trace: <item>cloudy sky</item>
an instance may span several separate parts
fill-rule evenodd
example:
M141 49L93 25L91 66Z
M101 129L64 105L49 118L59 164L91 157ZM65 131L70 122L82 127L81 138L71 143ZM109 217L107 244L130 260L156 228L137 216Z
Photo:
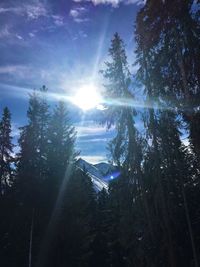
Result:
M99 70L103 68L105 59L107 61L107 52L110 45L110 41L114 33L118 32L125 41L130 64L134 63L134 40L133 35L135 18L138 11L142 4L143 0L39 0L0 0L0 112L5 105L10 108L13 120L13 134L17 140L18 131L18 127L26 123L26 113L28 101L28 92L35 88L39 88L44 84L49 88L49 92L61 95L74 94L82 85L86 85L91 81L101 86ZM106 146L107 141L113 136L113 130L107 132L104 127L99 126L94 120L97 114L91 111L84 115L78 108L70 106L72 119L78 131L77 147L81 152L81 156L91 162L97 162L105 160L107 155Z

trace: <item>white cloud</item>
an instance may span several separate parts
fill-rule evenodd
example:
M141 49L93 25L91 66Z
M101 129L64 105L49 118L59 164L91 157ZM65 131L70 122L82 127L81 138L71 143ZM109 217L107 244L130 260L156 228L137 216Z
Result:
M85 156L81 156L81 158L89 162L89 163L96 164L102 162L107 162L107 158L105 156L99 155L91 156L93 155L83 155Z
M11 13L18 16L23 16L27 18L29 19L27 20L35 20L41 17L51 18L55 26L63 26L64 24L64 18L61 16L57 14L52 14L52 13L48 6L43 2L39 0L31 0L33 1L29 1L29 3L21 5L20 7L10 6L11 7L6 7L0 6L0 14L9 13ZM79 7L81 8L77 8L77 11L79 14L77 17L78 20L80 13L82 13L87 9ZM31 37L34 37L32 36L28 35Z
M20 14L22 10L21 7L10 7L4 8L6 7L0 7L0 13L3 13L1 14L5 13L12 12L10 13Z
M118 7L121 3L126 5L131 4L138 4L136 5L144 4L145 0L72 0L77 3L86 2L91 2L95 5L104 4L109 4L113 6L114 7Z
M16 6L13 1L13 5L9 6L4 6L0 4L0 15L7 14L8 12L10 16L19 16L25 18L29 21L36 20L42 17L45 17L46 19L50 19L52 23L52 25L48 26L54 29L57 27L60 27L65 25L64 18L61 16L57 14L52 14L52 12L49 8L43 1L39 0L31 0L26 3L19 6ZM10 40L14 41L14 39L23 40L25 39L13 29L15 29L15 25L6 24L4 25L0 25L0 39ZM28 33L28 34L31 38L35 37L35 33L39 31L38 29ZM83 8L79 8L78 11L82 13L85 9ZM78 16L76 20L80 19Z
M13 31L14 30L10 27L11 26L6 24L1 27L3 28L0 28L0 39L4 39L8 40L10 38L16 39L16 38L21 41L22 40L24 40L24 38L19 34Z
M76 33L72 39L75 41L81 38L87 38L88 36L88 34L83 31L79 31L77 34Z
M0 66L0 75L10 75L8 76L16 81L19 80L19 81L23 80L27 82L34 80L49 81L53 76L53 71L51 71L48 69L44 69L40 68L36 69L35 68L28 65L7 65L3 66Z
M124 0L125 4L134 4L141 5L145 4L146 0L126 0L125 2Z
M83 7L78 7L71 9L69 14L73 19L75 22L80 23L89 21L90 20L86 17L85 16L85 15L87 11L87 9Z
M91 138L89 141L88 138L80 140L78 140L79 144L88 143L88 142L91 143L97 143L97 142L102 144L103 143L107 143L109 139L107 137L104 137L100 138Z
M23 40L23 37L21 35L17 34L16 33L16 38L20 40Z
M1 98L1 92L3 97L5 95L6 95L10 97L10 98L27 99L29 95L32 91L32 90L18 86L8 84L0 83L1 88L0 95Z
M70 16L73 16L71 17L76 18L82 16L84 12L85 13L87 10L87 9L83 7L77 7L70 10Z
M12 137L15 137L13 138L18 137L19 137L20 132L19 127L21 127L17 124L19 123L12 123L11 127L12 129Z
M64 21L63 17L62 17L58 15L52 15L52 17L56 26L63 26L64 25Z
M10 34L10 29L8 25L4 25L0 30L0 38L4 38L10 36L11 32Z
M75 18L74 21L78 23L87 22L90 20L87 18Z
M75 9L71 9L73 10L70 10L70 16L74 18L77 18L79 16L79 12Z
M20 71L20 73L23 72L26 68L26 67L19 65L10 65L6 66L0 66L0 74L17 74L15 73L19 74Z
M0 14L7 13L12 13L16 15L22 16L26 16L28 19L33 20L37 19L40 17L44 16L48 16L48 10L46 6L41 2L39 0L35 0L31 3L25 4L18 7L14 6L6 7L1 6L0 9Z
M35 37L35 34L31 32L30 31L29 35L31 38Z
M48 12L44 4L39 2L35 5L25 5L24 7L24 11L30 20L31 19L38 19L38 18L43 16L47 16Z
M79 124L76 128L77 132L77 136L79 137L88 136L92 134L93 135L97 135L106 133L106 127L98 126L97 124L95 127L94 123L90 122L87 122L87 124L82 126L79 126Z
M79 36L83 38L87 38L88 37L87 33L83 32L85 31L80 31L79 34Z

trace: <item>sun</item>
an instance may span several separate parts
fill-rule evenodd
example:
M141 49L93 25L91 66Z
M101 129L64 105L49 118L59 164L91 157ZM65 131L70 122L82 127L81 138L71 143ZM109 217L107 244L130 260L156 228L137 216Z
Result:
M101 101L101 97L99 93L97 92L97 88L93 85L89 84L91 85L86 85L80 88L73 98L72 96L72 102L84 111L86 111L94 108L98 108L99 105L100 107Z

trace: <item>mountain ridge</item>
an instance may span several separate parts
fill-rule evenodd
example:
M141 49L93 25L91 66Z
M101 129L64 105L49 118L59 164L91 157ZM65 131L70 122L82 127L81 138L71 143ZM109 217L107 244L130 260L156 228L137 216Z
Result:
M112 165L108 163L103 162L96 164L92 164L81 158L80 157L77 161L77 167L81 169L82 171L86 172L91 179L94 186L95 191L99 192L100 191L104 188L104 189L108 190L108 185L111 178L112 180L112 173L115 169L116 168Z

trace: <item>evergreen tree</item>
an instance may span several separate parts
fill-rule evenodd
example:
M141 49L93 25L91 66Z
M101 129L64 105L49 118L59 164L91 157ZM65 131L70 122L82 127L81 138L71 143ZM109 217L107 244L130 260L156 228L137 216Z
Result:
M48 136L47 159L47 179L45 180L42 195L43 193L43 207L41 210L41 215L44 219L44 225L50 220L55 208L54 208L58 200L63 193L64 188L63 187L68 185L68 180L74 167L76 155L75 148L75 139L76 135L75 130L70 121L69 115L64 103L60 101L55 108L49 122L48 129Z
M6 191L13 181L13 168L12 164L14 163L13 153L13 149L14 145L12 144L11 127L11 115L9 110L6 106L3 111L2 120L1 118L0 125L0 195L4 194L7 192Z
M104 77L107 82L104 97L110 101L110 106L109 103L105 112L105 122L109 129L113 124L116 129L116 137L111 141L110 146L111 155L114 162L120 167L124 167L128 170L134 169L135 157L136 154L138 133L135 127L134 116L136 116L136 111L134 107L130 107L127 104L127 100L130 101L134 98L130 91L131 89L131 75L128 66L127 58L124 44L118 33L116 33L113 38L111 42L111 46L109 50L109 54L111 61L106 63L106 69L102 72Z
M172 213L173 207L177 207L181 204L185 207L186 220L193 249L193 255L195 266L198 266L189 213L185 193L183 179L190 180L192 176L188 172L180 173L180 170L188 166L180 149L180 135L174 122L177 115L172 115L169 111L157 112L154 108L160 107L167 109L170 105L174 110L178 108L179 114L183 114L186 119L189 123L190 131L190 138L196 153L198 149L198 140L195 136L198 132L198 126L192 131L193 126L198 124L199 72L199 42L198 25L191 15L191 8L193 1L158 1L148 0L137 16L136 33L137 48L136 52L139 65L138 77L144 86L148 104L150 107L146 121L146 126L152 142L152 146L149 155L147 172L153 179L150 183L154 184L152 193L159 198L154 199L155 212L160 213L165 229L168 248L169 259L171 266L176 266L177 256L175 250L176 242L173 238L173 228L171 218L177 218ZM182 203L177 199L172 205L170 194L182 196ZM178 8L174 9L175 2ZM175 189L179 191L173 193ZM157 208L161 205L160 209Z
M92 255L92 251L91 247L93 242L94 237L94 227L95 201L95 192L91 180L85 173L78 169L70 176L66 187L63 200L60 207L61 211L59 218L57 218L57 223L58 227L54 230L56 231L55 238L52 242L52 250L50 254L48 254L48 261L47 266L66 266L66 265L74 267L83 266L90 266L90 260Z
M41 216L43 203L44 183L47 178L47 143L48 145L47 133L49 117L48 105L44 99L44 95L47 89L43 86L39 92L34 91L30 96L29 103L29 107L27 112L28 124L21 128L21 132L19 140L20 151L17 158L17 175L14 187L16 202L16 207L17 213L15 218L16 224L15 230L13 227L13 249L14 253L13 258L16 258L16 266L22 266L27 264L30 260L30 253L32 256L32 261L34 262L37 256L40 242L43 235L44 228L43 217ZM33 239L32 244L30 244L30 239Z
M111 262L110 255L111 250L110 248L109 229L111 222L111 214L109 206L109 197L108 192L104 189L102 189L97 195L97 201L95 217L94 226L94 237L91 248L92 252L90 263L90 266L96 266L98 267L103 266L107 267L110 266Z
M37 202L39 194L40 187L45 179L45 176L47 172L47 148L48 140L47 136L49 116L48 111L48 106L43 98L43 94L46 90L44 86L39 92L34 91L33 94L30 95L29 106L27 113L28 120L28 124L21 128L21 132L19 140L20 149L20 153L18 155L18 161L17 165L18 179L17 183L21 186L23 186L22 191L26 194L28 199L32 202Z
M11 115L9 110L6 106L3 110L2 118L0 121L0 209L1 213L0 230L0 237L1 235L0 244L0 256L2 265L7 266L6 260L9 256L10 242L9 238L10 232L10 226L13 219L13 212L12 201L11 186L13 185L14 173L14 169L13 164L14 166L13 148L14 146L12 142L11 129Z
M191 0L183 1L178 0L174 1L161 1L148 0L137 16L136 33L136 39L138 46L137 51L138 62L141 67L139 72L141 81L147 80L149 76L153 85L153 94L150 96L156 99L160 99L173 107L178 108L179 112L183 115L185 120L189 125L190 135L190 139L194 149L198 157L199 145L199 112L200 82L199 61L200 51L199 44L200 40L199 23L192 14L192 8L195 3ZM177 6L176 10L173 6Z
M103 72L104 76L108 82L106 85L105 97L111 101L111 105L107 107L105 116L106 116L107 127L110 127L113 123L116 127L116 137L110 142L110 148L113 161L119 166L123 166L122 181L125 179L129 181L128 183L124 182L124 189L129 196L129 200L133 199L137 199L133 205L127 201L126 202L120 194L114 195L120 199L114 201L119 201L123 205L130 207L127 211L122 209L122 214L117 214L122 217L126 223L131 225L128 227L130 232L134 231L134 224L138 220L131 224L128 218L128 213L132 214L133 210L137 211L138 204L143 212L141 214L143 222L146 218L148 231L153 241L154 237L152 222L148 200L147 194L145 190L144 180L142 168L143 152L143 148L144 146L143 141L139 136L134 124L134 116L136 116L136 110L130 104L134 98L131 92L133 90L131 84L131 75L128 69L128 65L123 43L118 34L115 34L109 51L112 61L106 63L107 69ZM130 261L129 264L133 263L133 259L129 250L129 256L127 256L127 262ZM140 217L137 224L141 223ZM132 246L132 253L134 254Z
M75 151L75 139L76 135L75 130L71 123L67 109L64 102L59 102L57 106L54 109L49 121L48 128L47 161L47 179L44 181L42 195L42 205L40 209L40 214L41 220L39 220L38 228L40 228L43 233L43 239L38 259L38 266L45 266L45 264L50 264L48 258L54 241L54 237L56 240L60 234L59 231L59 227L57 223L62 215L62 207L65 196L65 192L75 167L75 159L77 154ZM62 260L64 262L64 255Z
M40 161L38 168L40 172L39 174L41 179L45 179L48 167L47 166L47 161L48 141L48 132L49 132L48 128L50 117L49 110L49 106L46 100L46 96L48 89L44 86L43 85L39 92L39 111L38 122L39 126L38 139L38 149Z
M173 256L173 258L169 259L171 263L179 264L182 266L188 266L194 256L196 262L196 248L194 240L194 235L191 226L190 214L188 208L188 203L186 195L185 187L191 179L191 174L188 170L189 166L186 155L186 151L184 151L180 138L179 126L177 120L177 114L165 110L160 112L157 125L158 147L157 153L159 153L160 163L159 188L155 183L152 193L154 195L155 214L157 213L158 218L160 217L159 221L163 220L163 225L158 223L157 228L158 230L160 227L160 233L157 240L159 243L163 242L161 238L168 232L168 242L173 254L168 256ZM193 255L188 255L188 262L185 261L181 263L181 258L182 252L177 251L177 247L182 246L182 249L188 250L188 243L193 251ZM152 178L156 155L150 155L149 161L153 158L154 162L149 163L147 171ZM179 245L180 239L182 240L182 234L180 234L180 228L183 232L187 232L185 239L187 240L187 248L182 245L184 244ZM157 202L156 197L162 201ZM158 180L154 180L157 184ZM162 210L164 206L166 210ZM160 257L164 259L164 255ZM191 238L187 238L187 235Z
M177 118L176 114L172 112L163 111L160 118L161 145L162 165L162 169L165 191L168 196L166 196L168 202L168 206L170 218L170 220L173 220L173 225L176 226L175 230L176 234L184 224L190 238L187 243L190 245L193 255L191 255L189 260L194 259L195 266L198 266L197 252L195 243L194 236L190 214L188 207L188 201L186 193L185 185L187 186L191 179L191 174L189 170L189 164L186 156L188 152L184 149L180 139L180 133L178 129L178 125ZM179 218L176 217L177 211L180 215L182 211L185 216L181 222L179 222ZM186 263L181 263L187 266L191 263L190 262ZM179 207L184 207L180 212ZM179 261L181 258L181 254L180 256Z
M75 162L76 153L75 152L74 146L76 134L75 130L70 121L68 112L63 102L59 102L54 111L48 128L48 164L49 168L48 172L50 177L55 180L51 182L53 182L54 190L56 186L58 190L61 183L67 169L67 167Z

